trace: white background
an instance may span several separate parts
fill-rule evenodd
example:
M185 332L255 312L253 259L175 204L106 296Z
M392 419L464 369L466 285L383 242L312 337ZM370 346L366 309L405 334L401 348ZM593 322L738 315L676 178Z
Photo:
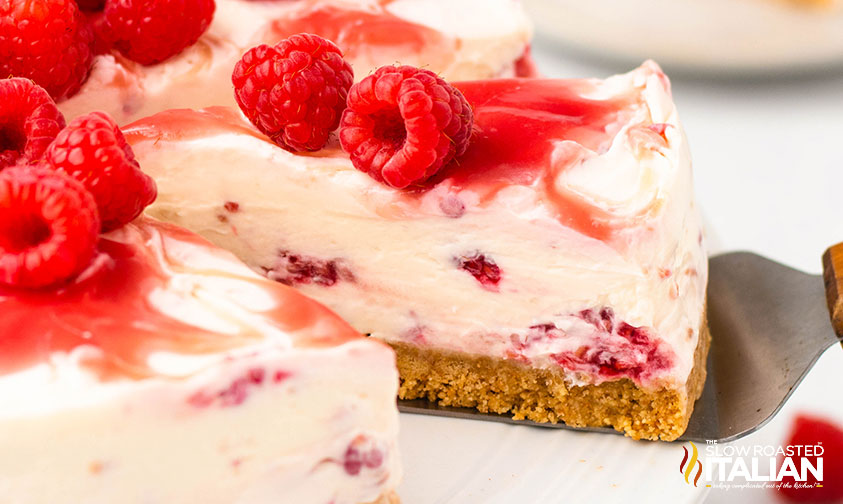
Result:
M674 96L692 146L697 194L704 214L711 251L750 250L811 273L821 272L820 255L829 246L843 239L843 74L801 79L713 80L690 76L672 76ZM683 452L678 444L639 442L616 436L403 415L401 440L407 476L400 492L405 504L533 503L610 502L662 502L757 503L776 502L776 496L765 490L709 492L687 487L678 472ZM818 413L843 423L843 349L838 345L826 352L777 417L760 431L736 443L781 444L796 412ZM635 65L609 66L593 64L539 37L533 49L541 71L552 77L603 77L630 69Z

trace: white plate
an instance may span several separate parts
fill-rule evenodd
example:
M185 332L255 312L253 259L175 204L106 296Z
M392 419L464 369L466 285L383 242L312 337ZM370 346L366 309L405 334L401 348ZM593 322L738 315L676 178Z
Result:
M637 442L615 435L581 433L552 429L402 414L400 440L406 472L400 492L403 504L551 504L589 502L629 504L631 497L643 497L642 502L694 503L703 501L707 493L705 489L686 485L679 471L679 465L684 453L680 445L663 443Z
M843 68L843 3L838 0L836 6L822 9L797 7L781 0L524 0L540 36L561 42L565 45L592 54L633 64L649 58L656 60L669 70L713 73L725 75L796 74Z

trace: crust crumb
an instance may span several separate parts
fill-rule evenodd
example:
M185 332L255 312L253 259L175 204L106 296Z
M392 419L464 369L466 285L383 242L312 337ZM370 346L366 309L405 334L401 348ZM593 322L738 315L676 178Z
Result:
M447 406L475 408L479 411L512 415L514 419L524 419L545 423L563 422L576 427L611 427L634 439L673 441L685 431L696 400L701 394L706 374L706 358L710 344L710 334L705 319L701 325L700 336L695 353L695 363L685 387L680 389L664 387L653 390L640 388L627 378L586 386L568 386L561 370L533 368L515 361L426 348L402 342L390 342L397 354L397 363L401 380L399 394L400 399L426 399Z

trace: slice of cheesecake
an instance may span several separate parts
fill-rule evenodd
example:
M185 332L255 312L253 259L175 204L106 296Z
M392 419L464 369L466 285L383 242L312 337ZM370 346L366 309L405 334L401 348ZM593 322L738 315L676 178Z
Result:
M396 502L393 491L401 475L396 447L398 418L394 400L398 382L393 353L383 344L363 338L329 310L289 288L259 277L228 253L185 230L144 218L103 236L95 262L73 282L57 290L23 291L0 287L0 501L11 504L85 503L89 504L240 503L341 503Z
M563 421L576 426L612 426L634 438L675 439L684 431L703 383L709 338L705 318L707 264L699 215L694 202L688 145L671 98L669 81L653 62L632 72L604 80L505 79L454 83L474 110L474 132L466 152L421 187L397 191L354 169L348 156L335 144L312 154L293 154L272 144L232 109L172 110L133 123L125 132L146 171L156 178L160 194L151 214L184 225L234 253L267 277L298 288L334 309L360 331L387 342L397 349L402 398L423 398L545 422Z
M282 39L299 32L314 33L334 41L343 51L359 80L379 66L397 62L426 67L451 79L473 79L515 75L529 70L529 46L531 27L519 0L307 0L282 1L216 0L217 8L211 27L195 44L176 56L156 65L144 66L128 60L115 51L96 57L90 76L78 94L59 104L67 119L95 110L107 111L120 125L169 108L197 108L218 105L236 106L230 76L235 64L248 49L262 43L273 45Z

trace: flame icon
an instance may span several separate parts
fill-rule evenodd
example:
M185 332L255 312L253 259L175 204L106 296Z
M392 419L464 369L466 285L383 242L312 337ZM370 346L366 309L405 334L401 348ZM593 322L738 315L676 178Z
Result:
M702 467L701 463L698 459L698 450L696 446L693 442L690 442L692 449L689 461L689 452L687 448L683 446L684 456L679 466L681 474L684 474L684 478L686 483L690 484L689 479L696 465L697 470L696 475L693 481L694 486L696 487L702 473Z

